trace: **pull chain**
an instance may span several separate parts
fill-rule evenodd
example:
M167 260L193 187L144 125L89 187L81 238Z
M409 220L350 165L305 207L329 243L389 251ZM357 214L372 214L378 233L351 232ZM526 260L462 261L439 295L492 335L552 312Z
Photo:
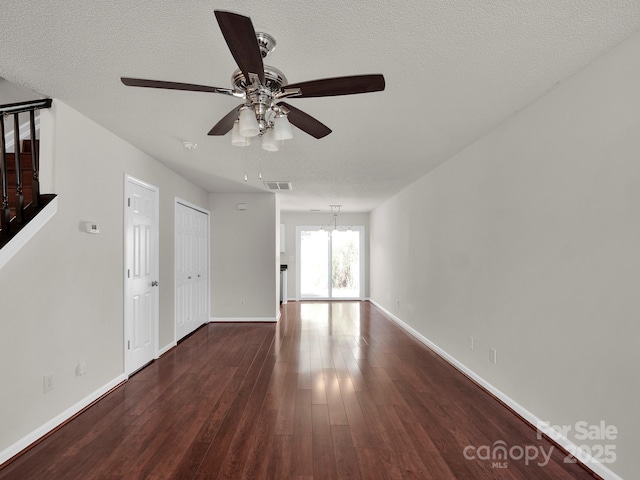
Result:
M247 164L248 150L249 147L243 147L244 151L244 181L247 182L248 182Z

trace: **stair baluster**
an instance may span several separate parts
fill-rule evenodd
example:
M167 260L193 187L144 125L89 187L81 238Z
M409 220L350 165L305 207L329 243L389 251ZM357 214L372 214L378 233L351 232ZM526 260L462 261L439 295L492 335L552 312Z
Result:
M30 117L30 150L32 158L33 181L32 186L32 201L34 206L38 208L42 206L42 203L40 195L39 174L39 147L36 138L35 110L31 110L29 113Z
M1 186L0 225L2 237L8 237L10 224L10 213L8 191L7 156L6 154L5 135L5 126L4 122L5 114L0 114L0 166Z
M19 121L19 113L14 113L14 145L15 157L16 179L16 197L15 201L16 215L16 220L19 224L24 222L24 200L22 182L21 148L20 142Z

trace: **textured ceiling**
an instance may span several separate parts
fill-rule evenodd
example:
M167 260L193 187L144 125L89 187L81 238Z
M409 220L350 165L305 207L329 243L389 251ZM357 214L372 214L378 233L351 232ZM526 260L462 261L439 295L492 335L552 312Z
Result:
M533 0L471 1L422 0L349 2L339 1L161 1L113 0L108 2L3 0L0 18L0 77L61 100L209 191L266 191L257 174L261 169L264 179L293 181L293 191L280 194L282 210L328 209L328 204L343 204L343 211L368 211L434 168L640 28L640 1ZM262 152L256 144L246 148L231 147L229 137L209 137L206 132L239 101L225 95L124 87L118 77L126 76L228 87L235 65L215 20L213 9L231 10L251 17L255 28L272 34L279 44L265 62L283 71L290 83L313 79L354 74L381 73L386 77L386 91L364 95L288 100L332 128L334 133L319 141L294 128L295 137L275 153ZM185 139L198 144L197 151L186 151L181 144ZM250 181L242 181L246 169Z

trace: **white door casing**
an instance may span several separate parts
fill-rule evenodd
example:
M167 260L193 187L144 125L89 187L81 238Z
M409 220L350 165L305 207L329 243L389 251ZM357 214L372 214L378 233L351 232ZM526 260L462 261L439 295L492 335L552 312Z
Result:
M158 223L159 215L159 188L125 174L124 223L125 246L124 285L124 358L125 374L130 375L157 357L158 343L158 309L159 235Z
M199 207L180 199L176 199L175 222L175 314L175 340L181 339L202 325L208 322L209 316L209 212Z

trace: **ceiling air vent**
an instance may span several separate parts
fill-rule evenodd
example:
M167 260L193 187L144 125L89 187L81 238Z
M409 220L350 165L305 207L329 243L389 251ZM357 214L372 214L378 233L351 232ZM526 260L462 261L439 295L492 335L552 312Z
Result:
M270 190L279 191L288 190L292 190L292 186L291 182L279 181L264 181L265 186Z

